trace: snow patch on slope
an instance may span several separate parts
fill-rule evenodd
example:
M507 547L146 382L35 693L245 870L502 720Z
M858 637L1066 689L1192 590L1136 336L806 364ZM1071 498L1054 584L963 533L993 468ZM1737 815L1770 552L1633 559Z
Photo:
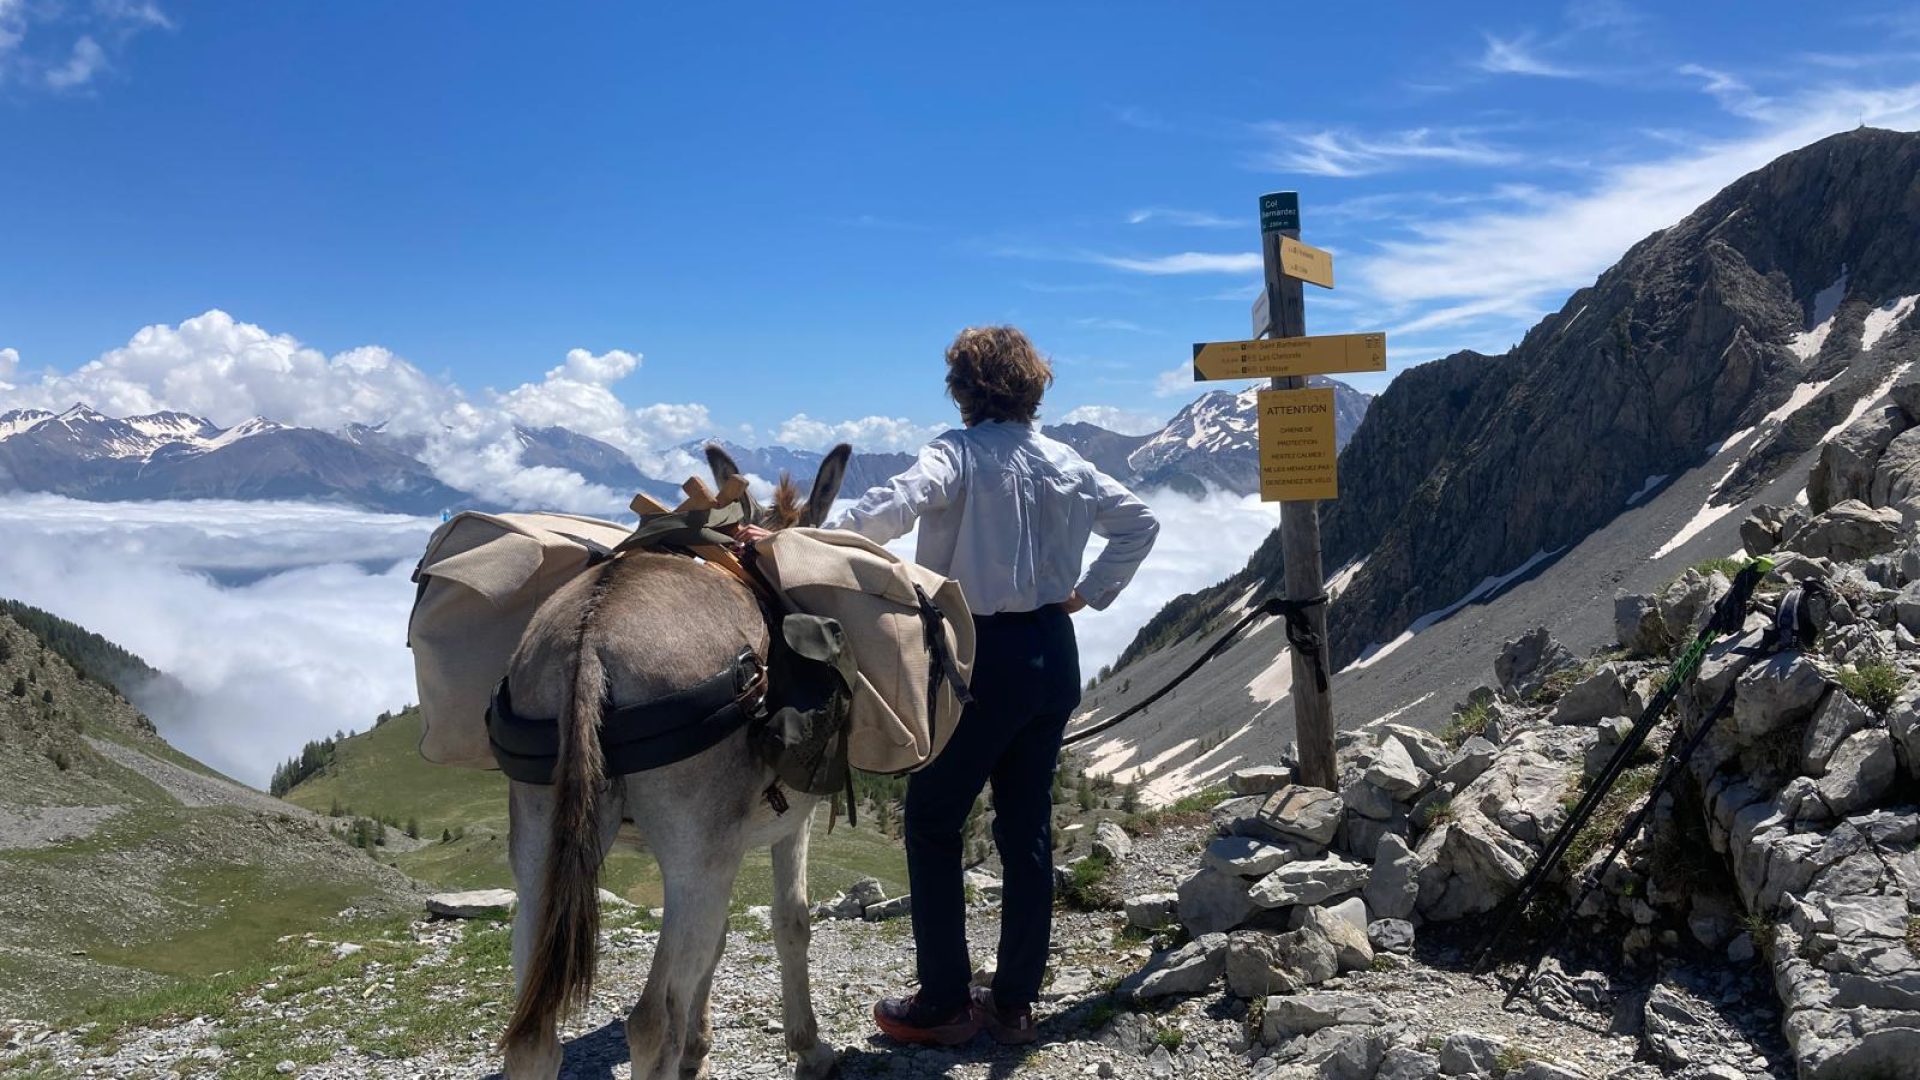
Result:
M1630 506L1634 505L1643 499L1669 478L1670 474L1658 474L1647 477L1640 488L1626 499L1626 505Z
M1889 332L1908 317L1920 295L1916 294L1899 298L1875 309L1866 316L1863 327L1861 347L1862 351L1870 350Z
M1417 635L1476 601L1489 598L1507 585L1523 576L1542 563L1560 554L1565 547L1536 552L1516 568L1504 574L1485 578L1464 596L1452 604L1428 613L1415 620L1408 628L1390 642L1370 645L1345 670L1364 669L1400 648Z

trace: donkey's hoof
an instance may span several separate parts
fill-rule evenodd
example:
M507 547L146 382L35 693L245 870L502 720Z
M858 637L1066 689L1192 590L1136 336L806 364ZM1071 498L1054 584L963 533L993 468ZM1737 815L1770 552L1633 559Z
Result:
M825 1043L817 1043L812 1047L799 1053L799 1059L796 1065L794 1074L795 1080L822 1080L835 1074L839 1063L839 1054Z

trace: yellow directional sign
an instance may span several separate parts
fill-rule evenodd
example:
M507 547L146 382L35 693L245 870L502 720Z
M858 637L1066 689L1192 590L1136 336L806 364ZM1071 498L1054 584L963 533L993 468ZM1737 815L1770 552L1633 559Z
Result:
M1326 500L1338 497L1334 389L1326 388L1263 391L1258 394L1258 433L1261 479L1261 496L1264 501Z
M1283 235L1279 238L1282 272L1288 276L1329 289L1334 287L1332 254Z
M1387 370L1385 333L1372 333L1193 344L1194 377L1197 381L1267 377L1284 377Z

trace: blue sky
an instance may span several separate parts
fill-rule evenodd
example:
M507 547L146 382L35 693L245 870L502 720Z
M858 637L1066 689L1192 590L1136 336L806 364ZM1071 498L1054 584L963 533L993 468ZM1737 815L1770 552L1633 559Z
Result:
M269 408L291 420L379 419L423 395L484 409L517 400L556 420L574 403L602 418L583 427L640 449L702 427L749 438L908 444L952 419L939 390L941 348L960 325L1005 320L1025 326L1059 366L1049 416L1087 415L1138 428L1164 418L1198 390L1180 375L1192 340L1241 338L1258 278L1256 199L1263 190L1300 190L1306 240L1336 251L1340 289L1308 295L1312 332L1388 330L1394 370L1466 347L1499 351L1637 240L1777 153L1858 123L1920 128L1920 18L1905 4L1492 5L976 4L938 14L921 5L186 4L177 0L0 0L0 408L80 395L197 409L228 423ZM292 402L257 387L275 363L312 384ZM121 347L149 325L146 353ZM228 322L182 324L216 309Z

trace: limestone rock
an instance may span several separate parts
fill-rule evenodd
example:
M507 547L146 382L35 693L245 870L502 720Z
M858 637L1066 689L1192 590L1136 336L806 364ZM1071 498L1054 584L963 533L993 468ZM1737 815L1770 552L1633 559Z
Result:
M1247 836L1230 836L1216 839L1209 844L1202 856L1203 865L1238 877L1257 879L1285 864L1300 859L1303 853L1299 847L1291 843L1278 843Z
M442 918L476 919L503 918L511 914L517 904L517 893L508 889L483 889L432 894L426 900L426 909L430 916Z
M1383 1056L1381 1064L1374 1080L1431 1080L1439 1074L1439 1059L1434 1055L1410 1046L1391 1047Z
M1144 970L1122 983L1121 992L1139 1001L1154 1001L1177 995L1205 992L1225 971L1228 941L1227 934L1209 933L1200 936L1180 948L1159 957Z
M1292 862L1278 868L1254 884L1249 894L1253 903L1262 908L1275 908L1316 903L1359 890L1368 879L1368 868L1363 864L1330 853L1317 859Z
M1230 935L1226 946L1225 969L1231 991L1240 997L1257 997L1272 993L1289 993L1327 981L1339 973L1339 951L1316 927L1307 926L1289 932L1276 934L1262 931L1239 931Z
M972 889L981 900L992 902L1002 900L1004 892L1004 883L998 878L982 870L975 868L966 871L963 877L964 884Z
M909 914L911 910L911 896L906 893L898 897L888 899L867 906L862 913L866 922L877 922L899 917Z
M1786 651L1774 655L1739 675L1732 713L1732 729L1741 744L1750 744L1755 740L1787 726L1797 724L1811 715L1827 689L1827 678L1802 654L1796 651Z
M1693 1046L1711 1040L1711 1030L1703 1019L1694 1012L1692 1003L1663 983L1652 990L1644 1006L1642 1036L1650 1056L1663 1066L1676 1068L1693 1063Z
M1440 777L1442 782L1457 787L1463 787L1479 777L1493 761L1497 748L1493 743L1478 735L1467 738Z
M1120 864L1132 853L1133 843L1131 837L1115 822L1103 820L1096 825L1091 847L1092 852L1096 855L1105 858L1110 864Z
M1520 638L1506 643L1495 663L1495 673L1505 691L1516 698L1525 699L1531 697L1541 686L1550 674L1579 663L1570 651L1553 638L1545 627L1539 627Z
M1876 509L1856 499L1849 499L1838 503L1816 517L1795 537L1794 548L1809 557L1852 561L1890 550L1901 541L1902 515L1895 509Z
M1244 768L1231 773L1228 778L1228 787L1235 795L1265 795L1293 782L1295 769L1288 765L1268 765Z
M1841 743L1828 762L1825 775L1814 783L1819 797L1832 817L1843 817L1879 803L1891 789L1896 771L1892 742L1887 731L1876 728L1856 732Z
M1322 847L1331 843L1339 827L1344 806L1339 795L1322 789L1290 784L1269 794L1255 813L1236 822L1233 832L1278 841L1298 839Z
M1382 739L1373 761L1365 770L1364 779L1367 784L1384 792L1393 799L1410 803L1426 786L1429 781L1428 775L1417 766L1403 743L1397 738Z
M1367 932L1369 942L1377 954L1383 952L1401 954L1411 954L1415 941L1415 928L1411 922L1403 919L1388 918L1376 920L1368 925Z
M1445 743L1432 733L1404 725L1388 724L1381 727L1383 733L1399 741L1407 752L1418 769L1430 775L1436 775L1446 768L1453 757Z
M1623 594L1615 598L1615 631L1617 642L1633 656L1652 656L1665 652L1669 645L1665 627L1657 601L1651 595Z
M1894 438L1876 464L1867 502L1872 506L1899 510L1908 521L1914 520L1916 506L1920 506L1920 430L1909 429Z
M1817 778L1825 774L1828 761L1843 741L1872 722L1872 715L1843 691L1836 690L1827 695L1815 711L1803 738L1801 767L1803 774Z
M1310 1034L1328 1027L1345 1024L1376 1026L1386 1023L1389 1017L1376 999L1365 995L1341 992L1316 992L1286 996L1271 996L1266 999L1262 1027L1262 1040L1270 1045L1296 1036Z
M1441 1075L1478 1078L1494 1078L1500 1075L1499 1058L1506 1045L1503 1039L1471 1031L1457 1031L1444 1040L1439 1054Z
M1340 907L1358 907L1358 918L1354 919L1347 914L1327 907L1312 906L1295 909L1304 912L1301 928L1315 931L1333 946L1340 971L1364 970L1372 966L1373 950L1366 932L1365 907L1357 898Z
M1372 874L1362 889L1366 905L1376 918L1407 919L1414 913L1419 893L1417 860L1404 839L1389 832L1381 838L1374 852Z
M1705 573L1689 568L1659 595L1658 603L1666 640L1671 645L1692 639L1708 622L1717 606L1731 589L1731 582L1719 572Z
M1870 411L1823 444L1817 464L1809 471L1807 490L1809 507L1816 515L1848 500L1863 501L1871 496L1877 464L1891 442L1912 424L1898 405L1890 404Z
M1551 723L1584 725L1591 724L1605 717L1624 715L1638 712L1631 702L1633 688L1629 676L1619 665L1608 663L1600 666L1592 675L1573 686L1556 704L1550 718Z
M1178 919L1189 933L1196 936L1228 930L1237 927L1258 910L1249 895L1249 883L1240 877L1210 868L1203 868L1180 885L1178 892Z
M1158 930L1172 925L1176 919L1179 906L1179 897L1177 893L1162 892L1137 895L1126 899L1123 904L1126 920L1130 926L1147 930Z

